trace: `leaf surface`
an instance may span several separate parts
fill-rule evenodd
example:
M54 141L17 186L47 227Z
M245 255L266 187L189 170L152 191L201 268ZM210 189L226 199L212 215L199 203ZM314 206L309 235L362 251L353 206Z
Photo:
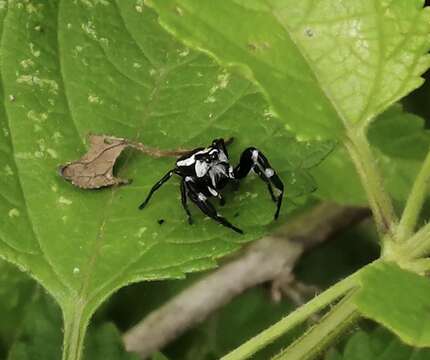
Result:
M429 66L429 58L426 54L429 47L429 12L422 9L424 1L396 0L390 1L368 0L361 1L351 0L344 1L328 0L319 1L307 0L298 2L293 0L256 0L252 1L234 0L215 2L208 0L196 2L189 0L147 0L160 14L163 25L190 45L210 53L225 65L239 66L242 71L261 85L274 109L287 126L302 137L341 137L344 127L359 123L366 124L390 105L420 85L423 80L419 77Z
M368 134L374 155L384 176L384 182L388 191L400 203L405 202L430 146L430 133L425 127L424 118L405 112L400 104L395 104L383 113L370 125ZM319 197L344 204L366 205L366 197L355 168L346 150L342 146L337 146L321 165L311 170L311 174L316 178L318 187L315 194Z
M399 336L403 341L412 346L425 347L430 347L430 314L428 302L430 294L430 283L428 279L417 274L402 269L393 263L377 263L368 267L361 276L362 288L357 295L356 299L356 303L360 312L366 317L373 319L389 329Z
M392 333L382 327L378 327L370 332L360 330L353 334L348 340L342 352L332 350L325 356L324 360L427 360L430 356L430 349L419 349L408 346L402 342L399 338Z
M61 325L62 321L60 308L45 294L42 294L39 289L35 294L29 303L23 315L24 319L23 323L19 330L19 333L9 353L8 360L57 360L61 358L62 336ZM137 360L138 356L125 351L118 331L112 323L101 323L103 324L91 327L89 333L87 342L85 348L84 360Z
M56 304L49 298L43 295L40 290L33 293L33 299L29 300L26 308L24 312L24 318L15 341L9 352L7 360L28 360L37 359L56 360L61 358L61 350L62 340L61 327L62 323L60 310Z
M151 360L169 360L165 355L159 352L155 353L151 358Z
M375 144L384 155L388 157L409 160L418 160L423 161L429 149L430 137L430 131L425 128L425 123L424 119L416 115L404 111L401 105L395 105L379 116L378 120L369 129L369 138L372 144Z
M162 149L203 147L217 137L236 137L230 150L232 161L236 165L242 149L252 145L262 149L285 182L288 197L293 197L309 193L316 185L305 169L319 163L331 149L330 143L299 143L270 112L266 102L250 82L227 72L205 55L193 52L176 41L160 27L155 13L140 2L92 0L73 1L29 1L14 1L0 10L4 17L1 53L2 90L5 101L0 104L2 133L0 167L7 176L1 176L0 194L7 200L1 203L0 255L31 273L60 303L69 321L82 321L84 325L98 306L111 292L128 283L143 280L183 277L186 272L202 270L215 266L215 259L238 249L242 243L262 236L273 219L275 208L264 183L257 179L247 179L237 192L227 191L227 204L220 212L247 232L242 237L206 218L192 207L195 225L189 226L181 205L178 179L172 180L159 191L144 212L136 209L153 184L172 168L175 159L152 159L134 151L125 151L116 169L119 177L134 180L132 185L96 191L85 191L74 187L57 175L58 166L83 155L88 147L86 140L89 133L108 134L133 140ZM284 216L295 207L286 201L282 212ZM287 148L291 156L287 162L284 152Z
M3 346L7 349L15 338L24 315L23 312L36 287L36 283L25 274L14 266L0 259L0 312L1 316L0 327L0 358L4 358L3 353Z

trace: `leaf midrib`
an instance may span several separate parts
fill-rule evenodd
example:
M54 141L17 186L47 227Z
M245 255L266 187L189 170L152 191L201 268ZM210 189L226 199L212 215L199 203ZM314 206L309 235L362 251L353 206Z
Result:
M176 64L169 66L162 64L153 63L127 28L126 23L116 2L114 2L118 15L122 20L124 28L144 55L158 71L156 73L157 77L153 85L153 89L149 97L142 115L141 124L136 133L135 140L139 139L145 123L150 116L152 109L157 102L159 93L164 80L170 73L179 67L183 66L192 61L198 56L198 54ZM107 214L119 188L113 188L108 199L103 211L95 240L94 241L94 246L90 260L87 267L83 272L85 274L77 297L84 304L89 301L90 295L91 272L97 262L98 256L104 237L103 229L109 219ZM131 264L137 261L150 249L149 247L138 255L134 261L125 265L121 273ZM121 169L122 173L125 170L133 154L129 153ZM115 281L116 277L98 286L99 289L104 287L110 282ZM69 108L70 113L72 118L71 108ZM66 86L64 81L64 83L64 89ZM64 74L62 73L63 79Z

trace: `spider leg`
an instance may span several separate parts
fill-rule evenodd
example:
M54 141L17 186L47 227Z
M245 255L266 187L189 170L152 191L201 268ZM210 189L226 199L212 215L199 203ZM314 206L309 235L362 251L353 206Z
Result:
M229 228L238 233L243 234L243 231L233 225L226 219L218 214L214 206L210 203L205 195L200 192L194 187L187 184L188 190L189 190L188 194L191 201L195 203L205 215L206 215L224 226Z
M147 204L155 191L156 191L166 182L171 178L175 171L171 170L163 176L163 178L158 181L151 189L147 197L143 203L139 206L139 209L143 209Z
M254 167L254 170L257 174L267 185L267 187L272 199L276 204L277 200L277 199L274 193L273 188L269 180L265 174L261 171L259 167Z
M224 138L214 139L212 142L212 147L220 149L224 152L227 157L228 157L228 153L227 146L233 143L234 138L232 137L231 137L226 140L222 139Z
M186 184L185 179L182 179L181 184L180 182L181 196L181 202L184 209L187 214L188 217L188 221L190 225L193 223L192 217L190 211L188 207L187 200L187 194L188 190Z
M236 179L241 179L247 176L250 171L253 170L258 174L260 178L268 184L268 190L272 198L277 204L277 206L274 218L277 219L280 211L284 190L284 186L281 180L274 170L265 156L256 148L250 147L243 151L240 159L240 163L234 168L234 175ZM277 192L277 197L273 189L274 187Z
M226 146L227 146L231 145L234 141L234 137L231 137L227 138L224 142Z

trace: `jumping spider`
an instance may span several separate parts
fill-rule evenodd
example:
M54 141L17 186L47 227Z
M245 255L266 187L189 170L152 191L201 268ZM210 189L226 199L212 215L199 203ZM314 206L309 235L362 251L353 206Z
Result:
M238 165L233 168L230 164L226 144L222 138L213 140L212 145L205 148L196 148L177 160L175 168L171 170L153 186L144 202L138 208L143 209L148 203L153 194L157 190L175 174L182 178L180 184L182 205L188 216L188 221L192 225L192 218L187 203L187 198L197 205L204 214L221 224L237 232L243 234L242 230L236 227L218 213L213 205L208 201L208 197L216 197L220 199L220 204L224 205L225 201L220 191L230 182L234 182L244 178L252 170L266 183L272 199L276 204L275 220L279 216L284 190L284 185L263 154L256 148L250 147L243 151Z

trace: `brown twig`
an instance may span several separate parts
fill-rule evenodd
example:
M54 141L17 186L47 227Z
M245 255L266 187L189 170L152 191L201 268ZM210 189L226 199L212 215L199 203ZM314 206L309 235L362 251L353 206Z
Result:
M127 350L137 353L143 359L158 350L190 328L203 321L212 313L246 290L262 283L276 279L287 272L291 272L300 257L303 253L330 238L336 233L360 221L369 215L368 209L360 208L344 207L326 203L317 206L308 212L297 217L272 236L266 237L250 245L243 255L229 262L183 291L159 308L151 313L139 323L124 334L123 339Z
M131 141L127 140L127 144L132 147L150 156L158 158L163 157L177 157L185 155L191 152L193 150L182 148L178 148L174 150L161 150L157 148L147 146L142 143L136 142ZM233 142L234 138L230 137L225 140L225 145L229 145Z
M180 148L173 150L163 150L156 148L147 146L143 144L138 142L128 141L127 144L131 147L143 153L152 157L158 158L165 157L177 157L188 154L191 150L189 149Z

